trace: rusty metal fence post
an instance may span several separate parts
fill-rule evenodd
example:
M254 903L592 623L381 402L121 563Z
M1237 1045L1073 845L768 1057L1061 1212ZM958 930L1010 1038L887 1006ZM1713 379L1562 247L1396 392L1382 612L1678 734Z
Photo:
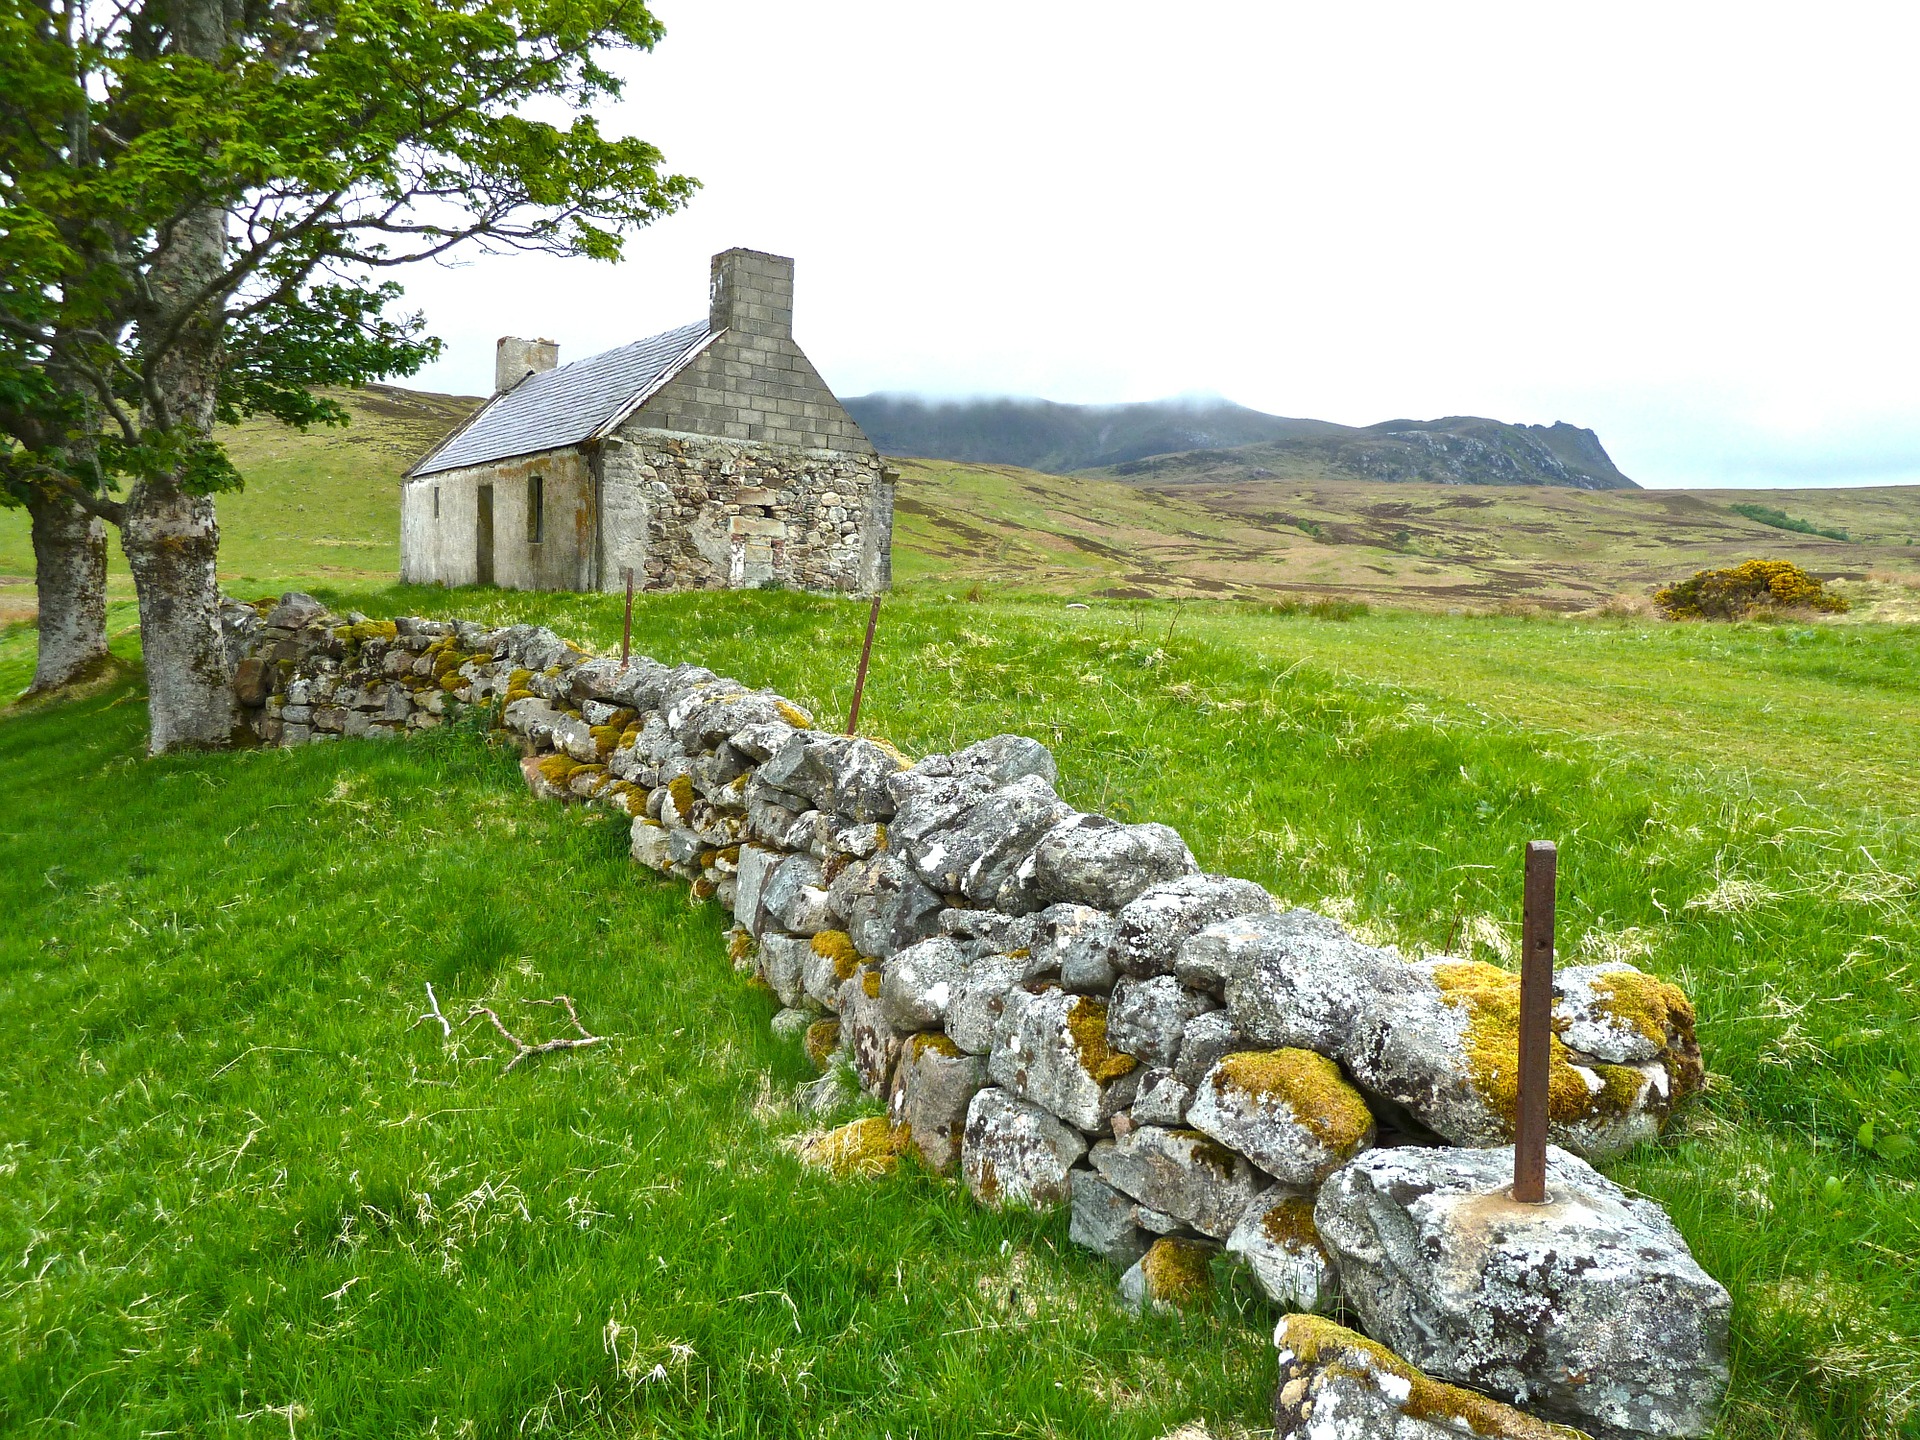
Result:
M1549 1087L1554 954L1554 917L1558 854L1553 842L1533 841L1527 845L1525 861L1521 969L1521 996L1518 1044L1517 1104L1515 1130L1513 1199L1523 1203L1544 1203Z

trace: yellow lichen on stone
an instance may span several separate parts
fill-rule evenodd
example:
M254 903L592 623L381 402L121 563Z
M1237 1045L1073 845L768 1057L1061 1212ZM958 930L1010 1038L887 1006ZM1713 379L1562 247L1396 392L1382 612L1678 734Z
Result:
M1433 968L1433 981L1448 1004L1466 1013L1464 1041L1469 1079L1511 1134L1517 1111L1518 1037L1520 1002L1520 977L1481 961L1442 964ZM1569 1052L1557 1036L1550 1037L1548 1112L1551 1121L1567 1125L1598 1117L1612 1118L1626 1113L1638 1096L1643 1078L1634 1070L1631 1090L1620 1075L1601 1074L1602 1086L1595 1091L1572 1065ZM1594 1070L1617 1071L1625 1067L1605 1066Z
M1211 1250L1192 1241L1163 1236L1151 1246L1140 1262L1150 1302L1186 1309L1203 1304L1212 1296Z
M1302 1196L1285 1199L1271 1207L1262 1219L1261 1226L1268 1239L1277 1245L1322 1249L1314 1219L1314 1204L1312 1198Z
M824 1070L839 1047L840 1023L838 1017L826 1017L812 1023L806 1030L803 1041L806 1054L816 1068Z
M1092 996L1080 996L1073 1001L1067 1012L1067 1025L1083 1069L1096 1081L1103 1084L1122 1077L1137 1067L1138 1061L1134 1056L1113 1050L1108 1043L1106 1002Z
M439 687L443 692L451 694L468 685L467 680L456 672L450 672L441 676L438 682Z
M882 976L877 968L869 967L863 971L860 977L862 991L869 999L877 999L880 993Z
M1379 1377L1389 1377L1406 1385L1408 1394L1399 1407L1407 1417L1450 1425L1468 1435L1511 1440L1590 1440L1584 1432L1534 1417L1488 1397L1432 1379L1379 1343L1320 1316L1291 1314L1284 1317L1276 1341L1283 1367L1293 1360L1328 1373L1342 1373L1377 1387Z
M1311 1050L1289 1048L1270 1051L1236 1052L1223 1057L1213 1072L1212 1082L1217 1094L1233 1089L1260 1099L1282 1100L1322 1145L1335 1154L1349 1154L1361 1145L1374 1124L1371 1114L1358 1092L1346 1081L1336 1062Z
M1224 1180L1231 1180L1236 1170L1236 1156L1233 1152L1200 1131L1189 1129L1175 1129L1172 1134L1188 1142L1188 1153L1193 1160L1209 1167Z
M597 753L603 758L611 754L618 744L621 734L620 728L612 724L589 727L589 733L595 742Z
M923 1054L929 1052L948 1058L959 1058L963 1052L943 1031L915 1032L908 1043L913 1058L917 1059Z
M847 931L829 930L817 933L812 939L811 948L815 954L833 962L835 980L842 982L850 978L863 962Z
M669 795L678 813L683 819L690 814L695 798L695 791L689 776L682 774L674 777L667 787Z
M904 1129L897 1129L884 1117L870 1117L850 1122L826 1133L804 1139L798 1144L797 1153L803 1164L843 1177L876 1177L890 1173L897 1168L906 1140Z
M1694 1036L1695 1012L1688 997L1679 987L1637 970L1608 971L1593 976L1589 984L1604 1000L1604 1012L1623 1022L1656 1045L1667 1046L1673 1038L1686 1045Z
M538 768L542 776L550 783L556 786L564 786L575 772L583 767L564 752L554 752L540 759Z
M796 729L810 729L812 725L812 717L806 712L785 699L776 699L775 708L781 719Z

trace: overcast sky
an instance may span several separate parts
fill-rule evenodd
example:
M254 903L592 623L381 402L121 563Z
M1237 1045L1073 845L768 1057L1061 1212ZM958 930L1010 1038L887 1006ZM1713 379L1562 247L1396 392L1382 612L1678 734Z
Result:
M659 0L668 36L655 53L622 61L629 92L602 124L646 137L705 185L688 209L636 238L621 265L515 256L411 273L406 282L450 353L412 384L473 394L488 390L498 334L548 335L573 359L704 315L708 255L737 244L797 257L796 337L839 394L1018 395L1101 403L1210 392L1271 413L1355 423L1460 414L1593 427L1625 473L1650 486L1920 483L1920 196L1915 165L1920 8L1909 4L1259 4L877 3Z

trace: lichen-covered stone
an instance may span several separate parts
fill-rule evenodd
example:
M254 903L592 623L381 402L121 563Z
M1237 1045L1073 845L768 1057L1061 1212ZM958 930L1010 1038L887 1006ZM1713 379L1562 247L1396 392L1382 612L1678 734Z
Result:
M1211 1266L1216 1250L1202 1242L1172 1237L1159 1238L1123 1276L1118 1286L1121 1303L1137 1313L1142 1311L1169 1312L1198 1309L1211 1302L1214 1291Z
M1116 982L1108 1009L1108 1036L1114 1049L1136 1056L1144 1065L1170 1067L1176 1061L1186 1025L1196 1016L1219 1008L1219 1003L1210 995L1184 987L1168 973L1143 979L1126 977Z
M1069 1202L1069 1175L1086 1151L1086 1140L1076 1131L1042 1109L993 1086L980 1090L969 1105L960 1161L966 1185L977 1200L996 1207L1014 1203L1044 1210Z
M959 1047L971 1053L984 1054L992 1050L994 1035L1004 1010L1007 997L1022 986L1046 974L1045 962L1037 957L992 953L972 961L948 1006L944 1020L945 1031Z
M1096 1172L1083 1168L1073 1170L1070 1175L1071 1209L1069 1240L1123 1268L1133 1265L1145 1253L1152 1237L1137 1224L1135 1202L1102 1179Z
M829 904L835 914L845 918L845 927L862 954L884 959L912 944L936 933L943 902L918 879L898 856L884 851L868 860L850 863L835 876L829 888Z
M940 1032L921 1032L905 1040L896 1069L889 1104L890 1117L904 1129L911 1149L927 1167L939 1173L951 1173L958 1164L970 1103L986 1082L985 1057L963 1053Z
M939 1028L957 991L964 985L971 963L967 949L946 936L932 936L898 952L883 964L881 998L891 1022L903 1032Z
M630 853L635 862L657 872L666 873L671 862L668 850L668 838L666 830L656 822L642 817L636 817L632 822L630 833Z
M959 894L976 901L992 901L1018 865L1029 856L1041 835L1072 812L1041 777L1030 775L941 810L943 823L931 829L897 819L889 831L893 846L904 854L923 883L941 894Z
M973 954L1007 954L1023 951L1032 955L1038 939L1035 917L1006 915L995 910L951 907L941 911L938 920L939 933L967 944Z
M1135 1098L1128 1112L1133 1123L1156 1125L1178 1128L1184 1126L1193 1091L1165 1068L1154 1068L1144 1072Z
M761 892L761 907L767 922L788 933L810 935L835 927L821 864L810 855L790 855L779 863L765 880Z
M1057 824L1044 835L1016 873L1018 896L1002 895L1003 908L1037 910L1056 903L1074 903L1109 911L1117 911L1154 884L1199 871L1183 839L1171 828L1160 823L1125 824L1097 815L1078 815Z
M759 959L761 976L772 989L783 1005L795 1009L805 1008L808 999L804 986L804 968L811 951L811 938L770 932L759 936Z
M847 932L835 930L822 930L811 937L810 952L803 962L802 984L806 994L830 1010L838 1010L840 989L859 969L863 961Z
M1121 972L1138 978L1172 973L1177 952L1188 938L1210 925L1239 915L1273 913L1278 909L1271 896L1254 882L1211 874L1193 874L1152 885L1126 904L1117 916L1115 961Z
M1332 1310L1338 1296L1338 1276L1313 1224L1313 1197L1285 1185L1268 1190L1248 1209L1225 1243L1227 1252L1242 1258L1264 1295L1289 1311L1319 1312Z
M751 934L759 934L766 926L762 904L767 882L785 858L781 853L758 845L742 845L737 864L737 881L733 909L735 920Z
M803 1045L810 1062L823 1071L831 1064L833 1056L840 1051L840 1022L836 1016L815 1019L809 1013L808 1018L811 1022L803 1032Z
M889 777L905 769L905 760L889 746L861 737L828 735L810 730L797 732L759 768L758 777L763 783L807 799L813 807L856 822L887 821L894 815L894 804L886 783Z
M1098 1142L1090 1153L1091 1164L1109 1183L1152 1209L1159 1210L1216 1239L1226 1239L1268 1182L1257 1174L1247 1160L1197 1131L1138 1124L1116 1140Z
M1250 1048L1227 1010L1213 1010L1193 1017L1186 1024L1173 1070L1174 1078L1190 1090L1196 1088L1208 1070L1223 1056L1231 1051Z
M1315 1223L1340 1272L1343 1297L1369 1333L1430 1374L1504 1397L1603 1437L1693 1437L1710 1429L1727 1381L1729 1297L1694 1261L1679 1233L1656 1204L1630 1196L1567 1151L1548 1147L1548 1204L1522 1205L1511 1199L1512 1150L1397 1149L1368 1151L1326 1181L1315 1204Z
M864 965L841 988L839 1009L843 1038L862 1089L874 1098L885 1099L889 1094L893 1074L907 1034L892 1024L880 999L881 973L877 966Z
M1319 1316L1293 1313L1282 1318L1273 1335L1280 1366L1273 1411L1275 1440L1462 1440L1589 1440L1582 1432L1543 1420L1479 1394L1432 1379L1381 1345Z
M1107 1041L1107 1005L1096 997L1072 995L1056 988L1036 994L1021 990L1007 992L989 1059L989 1072L995 1084L1042 1107L1080 1130L1097 1133L1105 1130L1110 1116L1130 1103L1137 1080L1128 1081L1138 1066L1134 1058L1114 1051Z
M1028 737L1012 734L1003 734L970 744L950 757L956 771L981 775L996 785L1006 785L1028 776L1037 777L1050 786L1058 783L1057 767L1051 752L1038 742Z
M1113 959L1117 925L1113 916L1085 905L1056 903L1037 914L1034 953L1045 955L1060 977L1063 988L1078 993L1106 996L1114 988L1118 975Z
M1554 1030L1569 1049L1609 1063L1627 1064L1662 1059L1675 1071L1699 1068L1699 1050L1694 1031L1695 1017L1691 1003L1681 989L1620 961L1555 970ZM1689 1076L1682 1076L1682 1088L1693 1089Z
M1187 1114L1188 1125L1249 1157L1258 1167L1290 1186L1313 1187L1375 1140L1375 1123L1361 1095L1344 1080L1335 1062L1315 1052L1297 1049L1229 1053L1214 1065L1198 1084Z

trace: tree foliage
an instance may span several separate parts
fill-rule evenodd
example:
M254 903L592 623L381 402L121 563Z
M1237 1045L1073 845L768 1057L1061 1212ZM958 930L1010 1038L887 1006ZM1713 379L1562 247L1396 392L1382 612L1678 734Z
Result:
M86 6L70 0L0 0L0 430L0 490L19 500L28 485L58 486L114 520L122 487L157 476L197 494L235 487L240 479L208 432L209 422L263 412L294 425L343 422L344 414L315 389L410 373L438 350L419 316L396 312L393 268L472 245L616 259L627 234L687 201L695 182L663 171L659 151L640 139L604 135L588 109L621 91L610 54L653 47L663 30L643 5L622 0L138 0ZM184 413L166 367L217 353L214 414ZM197 241L191 216L224 215L224 242L198 267L166 263ZM181 295L180 274L201 276Z

